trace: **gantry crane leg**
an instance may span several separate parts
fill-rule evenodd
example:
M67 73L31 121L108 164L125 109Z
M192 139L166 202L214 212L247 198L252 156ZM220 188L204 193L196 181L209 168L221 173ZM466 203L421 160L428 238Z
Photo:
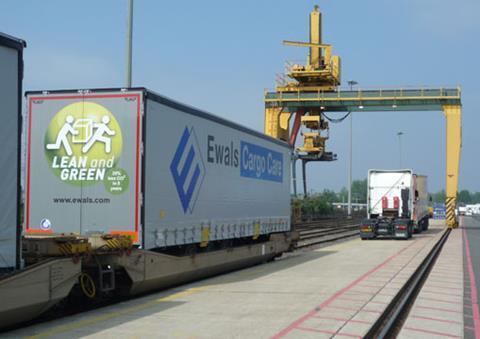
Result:
M455 228L459 226L455 215L456 202L457 198L460 157L461 143L461 106L457 105L445 105L443 108L446 119L446 199L446 216L447 226L450 228Z
M265 108L265 118L264 133L274 138L280 139L285 141L289 141L289 124L292 113L284 110L284 109L276 107L270 108Z

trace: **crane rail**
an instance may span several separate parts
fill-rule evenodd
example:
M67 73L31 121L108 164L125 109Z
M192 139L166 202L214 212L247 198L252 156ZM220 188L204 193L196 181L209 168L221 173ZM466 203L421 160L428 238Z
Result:
M295 229L299 232L299 239L295 247L296 249L305 248L312 246L344 239L356 236L358 236L360 221L359 219L326 219L317 221L305 222L295 225Z

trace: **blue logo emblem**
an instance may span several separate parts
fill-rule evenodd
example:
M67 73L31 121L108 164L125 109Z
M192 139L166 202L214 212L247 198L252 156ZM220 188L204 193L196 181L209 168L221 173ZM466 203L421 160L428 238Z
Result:
M182 205L184 213L192 213L196 202L205 173L205 169L198 142L193 127L189 130L186 126L176 150L172 161L170 165L170 169L176 186L176 189Z
M51 224L50 220L48 219L42 219L40 223L40 228L43 230L50 230L52 225Z

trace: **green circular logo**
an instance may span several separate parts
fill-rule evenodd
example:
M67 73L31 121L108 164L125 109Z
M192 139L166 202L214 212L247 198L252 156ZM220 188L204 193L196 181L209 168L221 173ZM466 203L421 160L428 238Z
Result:
M103 106L92 102L83 101L70 104L61 109L51 120L46 132L44 141L46 158L54 174L62 181L72 185L92 185L105 180L106 173L116 166L122 153L123 141L121 129L113 114Z

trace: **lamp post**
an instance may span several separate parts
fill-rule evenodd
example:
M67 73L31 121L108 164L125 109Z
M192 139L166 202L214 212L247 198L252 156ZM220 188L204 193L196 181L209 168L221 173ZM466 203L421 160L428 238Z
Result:
M401 169L403 165L402 162L402 140L401 138L404 133L400 131L398 132L397 133L399 145L399 159L400 169Z
M353 115L349 107L349 111L348 113L350 116L350 120L349 118L350 123L349 130L350 128L349 139L349 155L348 178L348 203L347 214L349 218L351 217L352 213L352 167L353 159L352 161L353 153L353 140L352 142L353 137L352 133L353 127ZM347 82L350 87L350 91L353 91L353 86L357 85L358 83L357 81L351 80Z
M128 0L128 6L127 23L126 46L126 87L129 88L132 86L132 36L133 14L133 0Z

